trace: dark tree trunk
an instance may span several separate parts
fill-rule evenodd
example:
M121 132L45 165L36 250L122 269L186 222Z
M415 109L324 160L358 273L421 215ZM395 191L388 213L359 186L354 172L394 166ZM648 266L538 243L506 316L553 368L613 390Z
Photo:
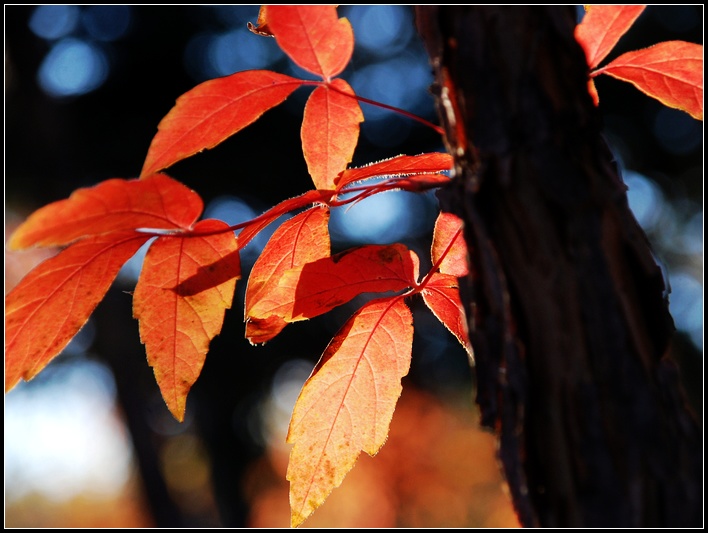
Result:
M479 403L485 425L495 430L500 442L499 455L520 521L526 526L700 526L702 522L702 446L699 428L685 406L675 367L667 358L673 328L662 277L644 234L629 211L624 187L600 134L599 116L587 93L587 67L582 49L574 41L575 12L571 7L427 6L418 8L418 26L428 48L436 77L436 97L448 148L455 158L454 180L441 195L442 209L458 213L466 222L465 237L471 253L472 275L461 283L475 356Z

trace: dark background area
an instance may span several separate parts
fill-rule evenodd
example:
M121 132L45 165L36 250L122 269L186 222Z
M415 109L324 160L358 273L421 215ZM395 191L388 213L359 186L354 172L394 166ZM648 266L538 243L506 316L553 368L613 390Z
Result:
M43 205L69 196L75 190L112 177L136 178L158 124L180 94L227 69L265 68L294 75L287 58L271 50L252 49L240 65L222 59L230 45L238 57L241 39L264 39L242 31L246 21L256 21L258 7L189 7L85 6L49 13L42 27L35 6L5 6L5 190L6 228ZM119 280L91 319L94 336L84 351L64 354L49 367L80 360L101 361L112 370L117 401L131 435L146 501L148 521L160 526L252 525L252 499L242 483L254 461L264 456L269 445L260 428L263 404L274 392L274 378L289 362L314 362L353 308L287 328L279 337L262 347L251 347L244 338L242 301L246 278L244 274L220 336L214 340L202 374L189 397L187 422L178 427L164 407L138 337L137 322L132 319L129 278ZM672 310L678 326L675 355L684 370L694 407L702 406L703 125L682 112L665 108L626 83L603 76L596 80L609 140L626 175L632 206L648 234L674 288ZM167 172L196 190L207 204L224 195L235 195L256 213L311 188L299 140L302 106L309 90L299 89L288 101L224 143L174 166ZM435 121L432 100L425 92L427 66L418 36L403 29L381 42L393 23L409 29L413 12L402 8L365 11L363 7L339 9L354 23L355 38L370 32L369 46L364 38L344 76L362 96L383 100ZM462 398L471 405L471 376L464 352L422 308L415 308L416 334L411 372L403 386L426 392L443 401ZM403 153L414 154L443 149L439 136L427 127L400 117L384 118L369 106L363 106L366 119L353 164L358 165ZM608 59L627 51L674 39L702 43L703 6L649 7ZM45 85L40 74L61 43L77 45L84 55L68 56L70 64L91 56L105 68L104 79L92 89L59 96ZM180 493L167 472L166 445L192 467L209 465L213 498L194 504L200 485ZM435 215L432 195L421 204L409 199L410 210L431 229ZM431 236L419 228L402 238L424 258ZM70 16L64 32L48 33L59 16ZM42 375L11 395L42 387ZM342 247L357 241L350 236L333 244ZM396 88L423 89L414 97ZM214 44L220 37L227 43L220 48ZM262 56L266 64L248 63ZM178 442L189 451L180 456ZM6 252L6 286L8 282L8 256ZM6 481L6 501L12 488ZM400 517L392 525L406 525Z

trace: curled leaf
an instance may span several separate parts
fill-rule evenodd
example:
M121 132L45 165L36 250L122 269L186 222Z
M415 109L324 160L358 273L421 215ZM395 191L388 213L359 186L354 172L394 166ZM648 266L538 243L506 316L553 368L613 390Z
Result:
M351 183L374 177L386 175L391 176L411 175L447 171L451 170L453 163L453 158L447 153L433 152L413 156L403 155L395 157L362 167L348 169L343 172L336 182L338 192Z
M255 34L267 37L274 37L273 33L268 26L268 21L267 6L263 4L260 8L258 17L257 21L255 25L250 22L248 22L247 26L250 31Z

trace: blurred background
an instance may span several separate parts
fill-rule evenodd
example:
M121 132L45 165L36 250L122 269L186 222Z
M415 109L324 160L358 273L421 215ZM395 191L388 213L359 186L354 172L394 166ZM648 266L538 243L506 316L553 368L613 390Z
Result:
M189 396L185 423L175 423L162 401L132 318L130 295L139 272L141 253L128 263L96 312L64 352L30 383L22 383L5 396L5 526L10 527L285 527L289 525L286 430L297 392L334 333L361 304L362 298L325 316L290 326L266 346L252 347L244 338L242 305L248 270L267 241L266 233L243 250L244 273L221 334L212 343L202 374ZM136 178L158 124L180 95L205 80L256 67L305 77L279 50L273 40L249 34L246 24L257 20L258 6L5 6L5 237L35 209L111 177ZM385 447L374 459L363 454L344 482L304 526L315 527L513 527L517 524L495 461L492 435L478 429L471 370L465 352L419 301L413 304L415 327L413 360ZM703 123L667 108L622 82L602 76L596 80L609 141L622 168L632 209L647 233L671 286L670 306L677 328L674 356L684 372L687 391L698 416L702 418L703 317ZM298 89L287 101L223 144L171 167L168 172L197 191L205 199L206 216L234 223L251 218L277 203L311 188L299 141L303 105L311 89ZM401 6L348 6L339 10L352 21L357 45L352 63L342 75L359 94L437 121L428 87L432 80L426 54L414 29L412 8ZM333 214L330 228L335 250L363 243L403 242L418 252L425 272L437 206L436 196L389 192ZM414 121L362 104L365 117L354 166L392 156L444 150L438 135ZM611 56L673 38L702 44L703 6L649 7ZM5 292L53 251L5 252Z

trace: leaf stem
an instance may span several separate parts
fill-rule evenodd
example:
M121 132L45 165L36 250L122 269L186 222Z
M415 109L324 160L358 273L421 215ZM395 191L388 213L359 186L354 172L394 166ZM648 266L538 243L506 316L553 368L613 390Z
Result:
M347 93L333 86L322 82L322 86L327 86L329 89L367 104L375 106L395 112L420 123L432 129L441 135L444 135L444 130L440 127L425 119L402 109L370 99L354 94Z
M312 190L299 197L295 197L303 201L300 203L293 203L291 207L274 213L274 208L268 210L252 219L217 230L203 231L192 231L189 229L179 229L169 230L146 228L141 228L136 230L137 232L149 235L154 237L167 236L178 236L182 238L209 236L243 229L251 225L266 221L270 218L274 221L279 217L291 211L312 203L325 203L329 205L334 194L334 191L318 191Z
M416 121L432 129L442 136L445 133L443 128L425 119L403 109L361 96L346 92L332 85L325 81L313 80L300 80L303 86L318 86L327 87L328 89L361 102L388 110L399 114Z
M415 292L417 293L422 291L426 286L429 282L433 275L438 272L440 266L448 253L451 249L455 241L462 231L460 227L454 235L447 246L444 250L440 257L431 268L418 286L416 287Z

